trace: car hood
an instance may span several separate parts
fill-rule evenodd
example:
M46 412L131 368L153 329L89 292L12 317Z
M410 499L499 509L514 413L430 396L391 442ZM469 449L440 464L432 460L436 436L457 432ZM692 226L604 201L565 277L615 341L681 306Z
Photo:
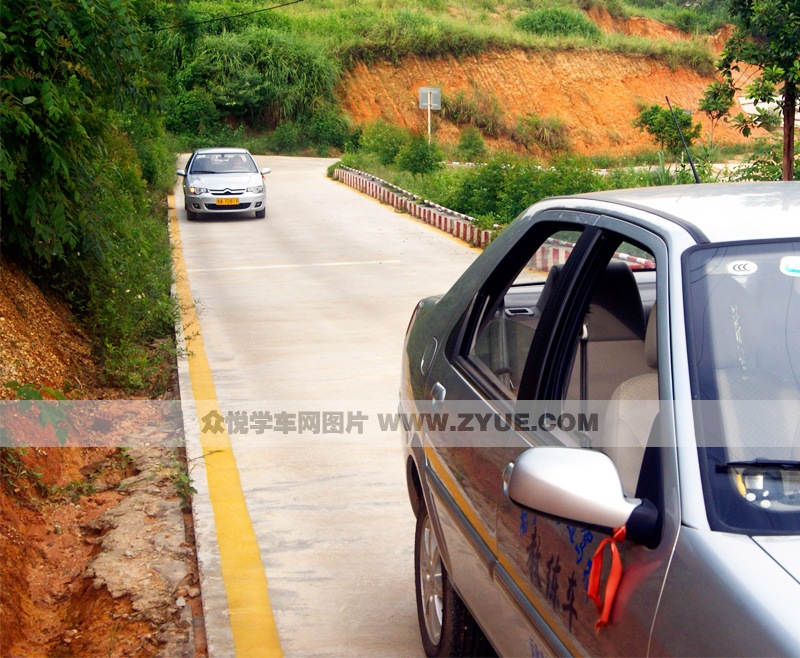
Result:
M780 565L800 584L800 535L794 536L777 536L753 537L753 540L771 557Z
M239 189L256 186L263 183L263 179L260 173L236 173L232 174L211 174L191 175L188 177L190 185L216 190L233 189Z

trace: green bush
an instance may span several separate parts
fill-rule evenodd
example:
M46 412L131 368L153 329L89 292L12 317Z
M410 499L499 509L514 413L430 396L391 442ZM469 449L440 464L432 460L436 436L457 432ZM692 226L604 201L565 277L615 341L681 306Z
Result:
M699 122L693 125L691 115L677 106L673 108L674 114L667 108L663 108L658 105L652 105L641 111L639 117L632 123L642 131L648 132L656 141L662 149L674 155L682 152L684 139L688 148L700 135L702 127Z
M416 176L430 174L443 166L441 150L434 141L429 143L425 135L418 134L411 137L400 149L395 159L396 164L400 170L407 171Z
M307 126L308 137L312 142L320 145L333 147L340 150L344 150L346 144L351 137L352 131L349 122L340 109L333 105L325 105L315 111Z
M475 55L495 47L510 47L510 43L495 32L452 20L448 17L436 16L427 11L405 7L392 11L363 12L358 10L341 12L338 20L334 17L326 17L327 25L338 39L335 49L347 69L361 62L387 61L397 62L410 55L433 58L451 55L457 57Z
M174 183L174 167L175 153L170 147L170 143L164 128L164 121L161 116L150 113L145 115L139 114L127 114L118 118L115 123L127 134L137 154L141 169L141 173L149 189L159 195L165 196L173 191Z
M528 149L535 145L548 152L569 150L570 146L569 130L560 118L553 116L542 118L532 112L519 118L517 124L511 134L512 140L524 146Z
M492 137L499 137L505 130L502 109L498 100L491 92L486 92L473 88L468 95L464 90L458 90L454 95L444 94L442 98L442 118L450 121L458 125L470 125L479 129L485 134Z
M91 192L84 200L87 212L75 250L51 271L51 275L74 310L83 317L103 361L108 383L134 389L155 384L151 376L142 377L142 363L148 363L152 369L151 375L164 370L153 365L150 344L172 334L177 310L171 294L171 253L166 220L166 205L156 208L142 178L135 151L127 136L120 131L111 131L106 138L108 148L104 161L98 163ZM162 380L158 386L167 386Z
M361 147L365 150L376 154L381 164L386 165L393 163L399 152L409 138L407 132L399 127L379 120L364 127L360 141Z
M278 152L293 152L299 149L302 145L301 136L301 132L297 124L289 119L280 123L271 134L269 140L270 148Z
M570 36L575 35L591 40L598 40L602 33L599 27L580 11L561 7L548 7L527 12L517 19L515 24L521 29L532 34L543 36Z
M192 58L183 68L179 77L180 84L186 89L204 89L214 100L215 106L221 114L245 120L253 127L275 127L282 121L308 119L320 101L333 101L333 92L339 79L340 69L336 59L332 58L319 45L296 34L251 25L243 31L203 37L199 42Z
M220 124L221 114L217 107L214 99L207 89L199 87L187 91L183 91L170 98L166 105L165 112L166 129L176 133L200 133L213 132L219 128Z
M20 257L47 267L65 257L77 244L86 214L86 195L93 185L94 167L103 153L107 119L104 113L117 101L136 96L139 68L138 32L135 18L127 3L105 0L90 3L75 3L62 0L31 0L27 2L9 0L0 4L2 72L0 76L0 116L2 120L0 147L0 220L2 224L4 248L14 250Z
M440 201L445 206L471 216L478 217L498 214L499 209L501 192L506 174L506 170L512 163L518 161L512 156L506 156L501 154L491 158L486 164L465 170L459 178L454 181L452 186Z
M460 160L471 162L484 160L487 152L486 145L481 133L476 127L467 127L460 133L458 147L458 152Z
M757 138L754 152L732 173L731 180L740 181L782 181L783 167L783 138ZM800 145L796 139L793 180L800 180Z

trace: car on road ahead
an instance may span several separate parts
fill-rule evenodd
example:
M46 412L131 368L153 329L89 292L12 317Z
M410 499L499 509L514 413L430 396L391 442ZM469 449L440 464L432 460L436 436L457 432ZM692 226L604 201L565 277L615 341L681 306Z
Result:
M259 169L252 156L245 148L207 148L197 150L191 155L184 170L177 170L176 175L183 177L183 190L187 219L194 220L204 216L216 215L223 216L254 212L256 218L264 218L266 211L265 205L266 197L264 176L270 172L269 168Z
M428 656L471 655L493 650L502 655L799 656L800 648L800 183L729 183L614 191L543 200L516 218L444 295L421 300L413 313L404 345L400 402L408 491L417 520L415 543L416 597L423 645Z

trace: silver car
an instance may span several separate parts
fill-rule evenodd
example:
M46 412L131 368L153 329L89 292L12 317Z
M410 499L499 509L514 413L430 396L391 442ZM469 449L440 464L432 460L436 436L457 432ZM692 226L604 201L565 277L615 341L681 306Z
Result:
M266 209L266 196L264 176L270 172L269 168L259 169L252 156L246 149L236 148L208 148L196 150L190 157L185 170L178 170L176 174L184 178L183 187L185 206L188 221L198 219L202 216L217 215L221 216L247 214L254 212L256 218L265 218Z
M417 519L415 555L417 609L423 644L428 656L498 654L508 656L582 655L601 656L800 656L800 246L800 183L746 183L647 188L550 199L533 205L503 232L444 295L422 300L413 313L404 348L400 405L409 496Z

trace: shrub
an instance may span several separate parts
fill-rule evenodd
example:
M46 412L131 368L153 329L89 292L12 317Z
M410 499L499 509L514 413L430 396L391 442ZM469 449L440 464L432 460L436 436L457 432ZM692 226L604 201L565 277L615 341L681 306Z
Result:
M642 131L648 132L657 142L661 149L673 154L680 154L683 150L683 140L685 140L687 147L691 147L693 141L699 137L702 128L700 123L693 125L691 115L678 107L674 107L674 115L668 108L663 108L658 105L653 105L642 110L638 118L632 123ZM676 122L680 129L676 126Z
M346 27L340 23L336 26L338 30L345 33L337 50L346 67L351 68L358 62L391 61L397 63L404 57L415 55L423 57L434 57L475 55L495 47L509 46L496 33L474 26L469 26L416 9L401 8L393 11L369 12L365 13L358 10L345 12Z
M308 123L307 129L310 140L317 144L336 148L343 151L351 135L351 131L349 122L340 109L332 105L326 105L315 111Z
M464 161L481 161L485 158L487 150L484 140L480 131L474 127L466 127L461 133L459 138L458 149L459 158Z
M301 133L296 123L287 120L280 123L270 135L269 144L272 149L279 152L292 152L301 147Z
M188 91L179 92L167 102L166 111L166 129L176 133L199 133L212 132L220 126L220 113L217 108L213 97L206 89L196 88Z
M598 40L602 34L600 28L581 12L573 9L558 7L548 7L527 12L517 19L516 24L520 29L533 34L544 36L567 36L576 35L591 40Z
M105 137L108 147L104 161L98 163L91 192L84 200L87 212L74 252L51 270L52 278L74 310L83 315L98 352L104 362L104 369L109 383L134 389L155 384L150 375L142 376L145 369L152 374L164 370L144 365L152 364L150 344L172 333L176 316L176 307L170 291L172 281L171 252L166 221L166 206L157 211L143 181L134 148L124 132L113 130ZM167 386L163 380L157 386Z
M295 34L256 26L251 26L240 32L229 32L202 38L199 42L193 59L186 64L179 77L179 82L187 89L203 89L212 96L218 110L225 115L242 119L254 126L275 128L281 121L309 119L315 106L321 101L332 101L340 70L338 62L316 44Z
M377 121L363 128L360 144L362 148L377 155L380 163L386 165L393 163L399 152L408 140L408 134L400 127L381 121Z
M426 136L420 134L414 136L401 147L395 159L397 166L402 170L410 172L415 176L419 174L426 175L442 167L442 153L435 141L429 143Z
M500 203L500 196L507 169L519 160L511 156L500 154L490 159L486 164L467 169L442 199L441 203L450 208L475 217L480 217L497 214Z
M498 100L491 92L487 93L478 89L473 88L468 95L464 90L459 90L452 96L442 95L442 118L449 120L458 125L470 125L479 129L485 134L492 137L499 137L504 130L503 112Z
M164 128L164 120L160 117L153 114L130 114L119 118L116 122L119 127L127 133L136 152L141 168L141 173L150 190L165 196L171 192L174 186L174 152L169 148L167 137Z
M527 149L535 145L546 151L567 151L570 147L569 130L560 118L553 116L542 118L532 112L519 118L517 124L511 134L512 140L523 145Z
M781 181L783 173L783 138L757 138L753 154L744 161L733 173L730 180L741 181ZM800 155L796 155L794 161L794 180L800 180Z

